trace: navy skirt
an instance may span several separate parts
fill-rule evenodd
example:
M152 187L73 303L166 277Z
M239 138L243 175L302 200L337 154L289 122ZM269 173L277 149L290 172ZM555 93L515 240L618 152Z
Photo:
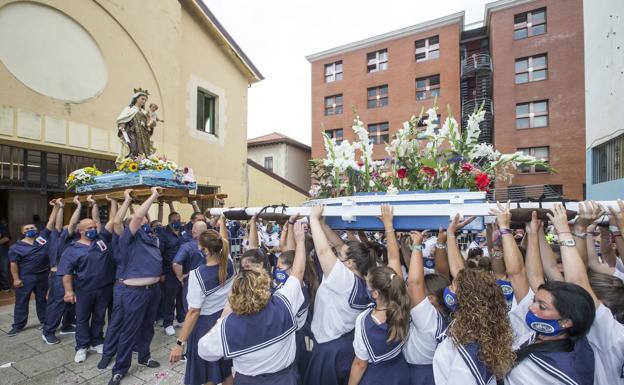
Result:
M354 331L351 331L334 340L324 343L315 343L304 379L304 385L347 385L353 360L355 356L353 347Z
M282 370L274 373L251 376L238 373L234 376L234 385L300 385L301 382L299 374L294 364Z
M232 372L232 361L221 359L219 361L211 362L203 360L198 354L198 342L215 324L221 313L220 312L209 315L200 315L196 324L188 338L187 345L187 358L184 382L187 385L202 385L208 382L212 382L216 384L222 383Z
M369 364L359 384L360 385L410 385L410 375L408 366L402 354L399 354L398 356L390 360L381 362L377 364Z
M303 378L309 362L310 358L310 353L307 349L305 341L305 337L312 339L312 334L310 328L310 326L307 322L300 330L296 331L296 353L295 364L301 378Z
M410 377L410 385L435 385L435 383L432 364L424 365L408 364L409 369Z

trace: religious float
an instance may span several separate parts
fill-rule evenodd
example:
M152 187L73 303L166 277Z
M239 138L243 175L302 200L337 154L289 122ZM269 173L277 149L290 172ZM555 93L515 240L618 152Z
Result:
M157 154L151 138L158 123L163 121L158 118L157 112L158 106L152 102L146 110L149 92L140 88L135 88L134 93L128 105L122 111L116 121L118 138L120 142L120 151L116 160L116 169L104 172L92 166L76 170L70 173L66 181L66 189L81 195L92 194L96 200L103 200L108 195L113 198L123 198L123 189L134 188L133 197L138 199L149 196L149 188L154 186L164 188L160 200L187 202L218 198L223 199L227 194L196 195L191 192L197 188L191 168L180 168L175 162Z
M486 193L496 181L510 181L515 171L521 167L537 166L553 172L548 163L522 153L502 154L487 143L479 143L480 128L485 112L481 106L468 117L466 127L462 130L450 113L442 124L438 120L438 109L435 105L408 120L385 147L386 157L383 161L373 160L373 144L365 125L356 115L352 128L357 140L351 142L344 140L338 143L323 132L326 158L311 160L313 184L310 194L312 198L300 207L273 206L260 208L211 209L213 215L222 214L240 219L259 213L285 216L296 214L307 215L313 205L323 204L325 221L332 229L355 230L384 230L379 218L381 203L393 204L394 228L398 230L417 230L446 228L450 219L458 213L463 216L474 215L478 218L467 226L467 230L483 230L485 218L496 203L486 202ZM547 220L546 212L554 202L522 202L515 205L512 215L520 221L527 215L527 210L537 209L541 218ZM571 219L576 213L577 203L572 202L567 205ZM616 202L603 202L612 205L617 206Z

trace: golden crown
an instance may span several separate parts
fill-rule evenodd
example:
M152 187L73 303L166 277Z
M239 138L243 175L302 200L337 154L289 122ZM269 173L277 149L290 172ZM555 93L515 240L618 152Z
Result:
M134 92L135 94L138 93L143 93L148 96L150 95L148 91L148 90L145 89L145 90L139 87L140 88L134 88Z

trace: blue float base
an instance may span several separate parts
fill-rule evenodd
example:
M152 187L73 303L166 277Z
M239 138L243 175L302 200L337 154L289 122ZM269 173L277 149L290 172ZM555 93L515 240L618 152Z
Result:
M177 179L174 172L170 170L157 171L155 170L138 170L140 171L130 173L122 172L118 172L108 173L95 177L95 183L76 187L76 193L82 193L95 192L97 191L136 187L140 186L185 189L191 190L196 188L196 183L183 183Z
M450 204L450 195L459 195L464 199L464 203L485 203L485 193L468 192L468 190L453 190L443 191L437 190L435 191L405 191L398 194L374 193L359 193L349 197L343 197L330 199L314 200L306 202L306 206L321 203L327 206L341 206L343 201L350 199L354 200L357 206L380 205L386 203L393 205L427 205ZM399 231L420 230L436 230L441 227L447 229L449 222L449 216L395 216L393 222L394 229ZM384 230L383 224L379 218L370 216L358 216L355 221L346 221L340 216L326 216L325 221L331 229L342 230L361 230L380 231ZM467 230L479 231L484 229L484 217L478 217L463 229Z

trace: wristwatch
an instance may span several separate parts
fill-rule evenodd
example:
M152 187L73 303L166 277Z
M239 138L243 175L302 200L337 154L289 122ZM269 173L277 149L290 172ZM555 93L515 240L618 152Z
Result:
M573 239L567 239L563 240L559 240L559 242L558 242L560 246L573 247L577 246L576 245L576 241Z
M423 245L421 244L413 244L411 247L411 251L418 251L422 252L423 250Z
M177 346L181 346L182 347L186 345L186 342L184 342L178 339L176 339L176 344Z

